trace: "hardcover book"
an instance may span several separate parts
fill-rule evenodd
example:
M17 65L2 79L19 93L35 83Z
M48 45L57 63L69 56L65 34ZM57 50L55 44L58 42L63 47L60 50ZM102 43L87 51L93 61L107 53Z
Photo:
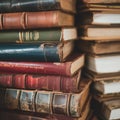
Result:
M1 30L8 29L28 29L43 28L60 27L71 27L69 26L73 27L74 25L74 16L73 14L69 14L61 11L44 11L42 12L27 12L11 13L7 13L1 14L2 18L1 16L0 22L2 26L0 26Z
M11 44L12 43L4 44L0 44L0 60L5 61L24 61L41 62L62 62L66 61L67 57L71 55L73 51L74 47L74 41L70 41L68 42L62 43L64 42L56 43L52 42L52 43L45 42L41 43L37 43L31 44L32 43L23 44L19 44L15 43Z
M0 86L2 87L9 88L26 89L32 89L45 90L54 91L71 92L80 92L80 88L79 86L82 80L81 75L81 70L79 70L76 74L71 77L69 77L58 75L41 75L25 74L14 74L10 73L12 74L3 73L5 74L1 73L0 76Z
M91 82L91 81L87 79L85 79L80 83L81 92L74 94L76 93L72 93L54 92L47 91L29 90L12 89L6 88L5 91L5 96L3 93L3 97L1 97L0 101L4 100L4 108L12 110L17 110L31 112L51 114L56 114L65 115L73 117L80 117L82 110L86 100L87 100L89 93L89 89Z
M26 1L20 0L1 0L0 8L0 12L4 13L5 12L20 12L24 11L22 12L31 11L41 11L56 10L63 10L67 12L75 13L76 11L76 0L24 0Z
M36 43L40 42L38 43L47 42L64 42L72 40L76 40L77 38L77 31L75 27L67 27L63 28L65 27L61 28L43 29L36 30L38 29L34 30L23 30L19 31L15 30L4 31L0 31L0 43Z
M80 40L78 42L77 40L75 44L77 47L77 49L83 52L90 54L106 54L110 53L108 54L113 53L120 53L120 41L114 41L116 40L111 41L107 40L109 41L105 40L105 41L102 40L94 41Z
M39 74L52 75L56 75L71 76L73 75L84 66L84 58L85 58L84 54L77 53L75 54L70 55L66 61L66 62L61 63L59 62L16 62L4 61L0 61L0 70L3 72L17 73L21 73L26 74L24 73L31 74Z
M120 34L120 27L118 26L99 26L101 25L97 26L90 25L86 25L84 26L80 26L78 29L78 33L79 39L87 40L94 41L92 40L99 41L119 41L120 36L119 32Z
M109 4L116 3L120 3L120 0L78 0L85 3L104 3L102 4L111 3Z

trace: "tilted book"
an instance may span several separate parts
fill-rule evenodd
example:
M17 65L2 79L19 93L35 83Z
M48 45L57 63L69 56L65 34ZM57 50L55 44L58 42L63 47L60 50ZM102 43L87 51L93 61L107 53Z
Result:
M70 55L66 61L66 62L61 63L59 62L16 62L4 61L0 61L0 70L3 72L20 73L26 74L24 73L33 74L39 74L52 75L56 75L71 76L73 75L84 66L84 61L85 57L84 54L77 53L75 54Z
M12 89L6 88L4 94L1 95L0 101L4 101L4 103L1 107L12 110L17 110L30 112L43 113L54 114L58 114L65 115L73 117L80 117L82 110L86 100L87 100L89 93L89 89L91 82L90 80L86 79L85 79L81 82L80 86L81 90L80 92L75 94L76 93L70 93L56 92L44 91L32 90L28 90Z
M48 43L49 42L38 43L30 44L32 43L20 44L14 43L0 44L0 60L7 61L24 61L41 62L62 62L66 61L67 57L71 55L73 51L74 47L74 41L68 41L70 42L61 43L63 42L57 43L52 42Z
M60 27L65 27L72 26L70 27L74 26L74 16L73 14L69 14L61 11L44 11L40 12L27 12L11 13L6 13L0 14L0 28L1 30L8 29L28 29L39 28L43 28Z
M76 8L76 0L27 0L29 1L25 0L26 1L18 0L1 0L0 8L0 12L4 13L5 12L20 12L24 11L22 12L29 11L41 11L56 10L63 10L67 12L75 13L76 11L75 6Z
M119 41L120 36L119 32L120 34L120 29L119 25L117 26L103 26L99 25L95 26L96 25L92 26L94 25L86 25L84 26L80 26L78 29L78 35L80 39L94 41L92 40L99 41Z
M120 55L118 54L108 54L106 55L87 55L86 58L86 68L89 70L94 72L98 74L102 74L113 73L120 73L120 63L119 65L120 61Z
M101 54L116 53L120 53L120 41L114 41L116 40L111 41L107 40L109 41L105 40L106 41L100 40L96 41L78 40L77 42L76 40L76 45L78 49L79 50L86 53L91 54Z
M77 38L77 31L75 27L62 27L64 28L59 28L41 29L37 30L39 29L33 30L12 30L0 31L0 43L35 43L50 42L64 42L72 40L76 40Z
M2 87L9 88L26 89L32 89L45 90L54 91L71 92L80 92L80 88L79 86L81 82L82 78L81 77L81 70L79 70L76 74L71 77L64 76L58 75L43 75L37 74L39 75L35 74L37 75L29 74L14 74L10 73L12 74L2 73L0 75L0 86Z

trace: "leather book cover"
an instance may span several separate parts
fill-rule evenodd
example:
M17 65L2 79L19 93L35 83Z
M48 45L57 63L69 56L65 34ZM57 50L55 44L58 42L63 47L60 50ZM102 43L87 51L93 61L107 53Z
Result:
M47 90L54 91L71 92L79 92L80 90L79 86L81 78L81 70L79 70L74 76L70 77L63 76L57 75L41 75L25 74L15 74L1 73L0 78L0 86L2 87L22 89L30 89Z
M70 56L66 61L67 62L62 63L58 62L52 62L54 63L50 62L16 62L4 61L0 61L0 70L2 70L2 72L15 73L21 73L26 74L24 73L30 74L34 74L55 75L71 76L73 75L79 70L83 67L84 63L84 54L74 54Z
M72 52L74 48L74 43L71 41L64 43L53 43L55 42L49 43L38 43L30 44L32 43L20 44L13 44L15 43L11 44L9 43L7 44L0 44L0 60L7 61L24 61L41 62L64 62L66 59ZM72 46L69 46L69 48L68 48L68 44ZM66 53L66 49L68 50Z
M2 27L0 27L4 30L5 29L16 29L14 30L21 29L26 29L45 28L49 28L54 27L52 28L59 27L73 27L74 25L74 16L73 14L69 14L61 11L44 11L42 12L26 12L12 13L8 13L0 14L1 16L2 14L2 19L0 19L1 20L0 23L2 23ZM65 21L63 20L66 19Z

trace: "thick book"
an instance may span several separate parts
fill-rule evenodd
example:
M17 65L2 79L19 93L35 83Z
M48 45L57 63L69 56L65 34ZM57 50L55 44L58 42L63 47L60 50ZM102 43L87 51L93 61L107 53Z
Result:
M58 92L52 91L54 92L48 91L28 90L12 89L8 88L4 89L5 91L3 95L0 99L0 101L4 101L3 105L1 107L11 110L17 110L30 112L37 113L55 114L65 115L67 116L76 117L80 117L81 115L81 113L85 103L86 102L89 95L89 90L91 82L90 80L86 79L85 79L81 82L80 86L81 90L79 93L68 93Z
M78 24L82 24L97 25L120 25L120 20L119 22L120 16L120 12L112 12L110 11L111 12L106 11L108 12L104 11L92 11L90 12L83 12L80 14L79 12L78 17ZM120 9L118 10L120 11Z
M78 36L80 39L94 41L92 40L99 41L106 41L104 40L109 41L119 41L120 39L120 33L119 35L120 31L120 27L118 26L102 26L98 25L100 26L88 25L84 25L86 26L80 26L78 29Z
M113 54L99 55L92 55L88 54L90 55L86 55L86 65L85 65L87 69L94 72L98 74L105 74L110 73L114 74L112 73L118 73L119 75L120 71L120 63L119 65L120 61L120 54Z
M22 30L20 31L16 30L0 31L0 43L35 43L50 42L64 42L72 40L76 40L77 38L77 31L75 27L64 27L62 28L54 28L46 29L26 30Z
M1 0L0 8L0 12L4 13L5 12L28 12L26 11L30 12L29 11L33 12L37 11L41 11L56 10L62 10L68 12L75 13L76 11L76 0L65 0L67 1L63 0L24 0L26 1L22 0Z
M16 62L4 61L0 61L0 70L3 72L20 73L26 74L24 73L33 74L39 74L52 75L56 75L71 76L73 75L84 66L84 61L85 57L84 54L77 53L79 54L73 54L69 56L70 57L66 60L67 61L62 63L58 62Z
M56 10L58 11L50 11L34 12L27 12L11 13L6 13L0 14L1 17L0 22L0 26L1 30L8 29L28 29L43 28L60 27L70 27L74 26L74 16L73 14L69 14L61 11Z
M78 92L76 93L80 92L80 88L79 86L81 82L82 78L81 77L81 70L79 70L76 74L71 77L69 77L58 75L43 75L37 74L39 75L27 74L14 74L10 73L12 74L3 73L5 74L1 73L0 76L0 86L2 87L9 88L26 89L31 89L35 90L33 89L44 90L54 91L71 92L75 92L73 93Z
M102 41L104 40L99 41L101 40L96 41L92 41L82 40L78 40L78 42L77 40L75 44L77 48L77 49L83 52L90 54L106 54L110 53L108 54L113 53L120 53L120 41L114 41L116 40L111 41L107 40L109 41Z
M74 41L70 41L68 42L62 43L64 42L56 43L52 42L48 43L49 42L38 43L30 44L32 43L20 44L14 43L0 44L0 60L3 61L23 61L46 62L62 62L66 61L67 57L71 55L73 51L74 47Z
M106 80L102 81L94 82L93 87L93 89L101 93L102 94L113 94L120 93L120 79L118 80Z
M115 3L120 3L120 0L79 0L80 2L89 3L101 3L105 4L110 3L110 4Z

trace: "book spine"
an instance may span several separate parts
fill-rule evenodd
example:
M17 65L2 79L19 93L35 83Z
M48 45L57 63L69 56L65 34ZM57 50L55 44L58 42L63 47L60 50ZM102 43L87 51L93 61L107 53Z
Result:
M56 10L60 9L60 1L58 0L28 0L24 1L14 0L5 0L7 1L1 0L0 11L1 12L3 13L8 12L21 12L26 11L24 12L31 11L35 11L33 12L37 11L41 11L45 10L43 11L52 10Z
M28 74L30 75L24 74L1 74L0 77L0 86L9 88L26 89L30 89L47 90L54 91L71 92L78 92L79 90L78 85L79 87L79 80L81 79L78 79L80 75L80 72L78 73L72 77L59 76L49 75L32 75Z
M23 31L4 31L0 32L0 43L35 43L40 42L38 43L43 42L52 42L50 41L59 42L61 39L62 33L61 29L50 29L46 30L39 30Z
M56 114L70 116L69 109L69 104L71 100L70 98L71 94L71 93L52 92L46 91L27 90L12 89L8 89L7 87L4 97L5 95L4 99L3 96L0 100L4 100L4 108L10 110L18 110L23 111L36 113L51 114ZM75 99L76 101L76 96L72 99ZM80 107L78 106L77 106L75 107ZM79 117L77 116L76 116L74 117ZM78 95L79 97L79 94Z
M47 11L45 12L29 12L11 13L1 14L2 18L0 22L1 24L2 22L2 29L21 29L36 28L42 28L47 27L45 28L53 27L57 27L59 26L58 21L58 16L59 12L57 11Z
M82 0L86 3L120 3L120 1L118 0Z
M67 63L56 63L52 62L54 63L49 62L51 63L47 62L46 63L44 62L10 62L0 61L0 69L1 71L6 73L6 72L10 73L14 73L33 74L33 73L36 74L54 75L60 75L67 76L71 76L70 70L71 64L71 62Z
M32 61L49 62L58 62L62 61L62 58L60 58L62 49L62 46L60 49L59 47L63 45L60 45L52 43L43 43L35 44L31 44L27 43L29 44L0 44L0 60L12 61L16 60L14 61Z

